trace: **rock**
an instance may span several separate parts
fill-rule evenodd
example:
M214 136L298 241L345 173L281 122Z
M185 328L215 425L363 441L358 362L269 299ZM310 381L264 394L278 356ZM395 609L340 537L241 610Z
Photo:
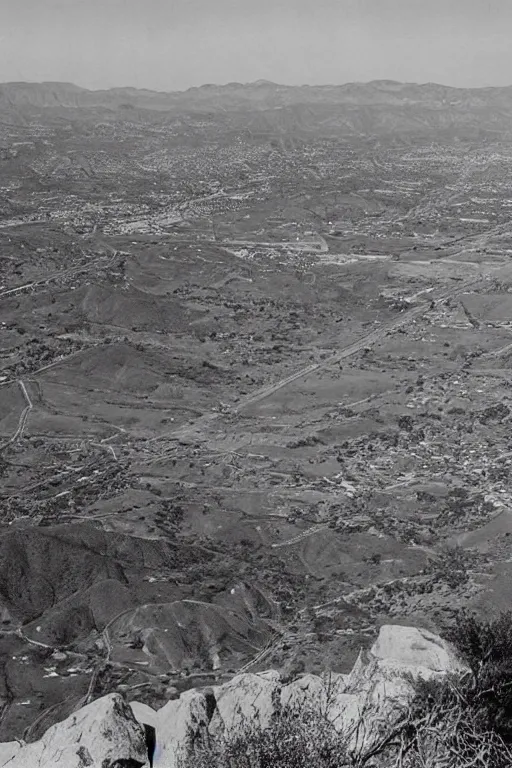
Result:
M213 689L216 703L216 709L212 719L210 730L214 733L234 730L246 719L252 720L257 717L264 728L268 725L275 706L273 698L280 690L280 677L278 672L274 671L260 673L247 673L235 676L231 681Z
M158 716L156 711L146 704L138 701L131 701L129 704L135 718L140 724L146 724L155 728L156 728Z
M328 699L327 686L321 678L312 674L307 674L289 684L282 686L280 692L280 698L281 706L285 707L298 708L303 707L306 703L316 707L322 711L326 710ZM336 683L333 682L333 687L337 687L338 681L336 675ZM343 679L342 683L343 689L346 687Z
M381 628L378 638L368 654L361 652L352 671L346 680L346 692L335 697L328 715L338 730L349 734L349 750L355 755L370 748L378 741L384 729L398 719L415 693L410 679L439 677L451 673L462 673L467 670L459 661L450 645L438 636L426 630L397 625L386 625ZM360 719L363 727L354 728Z
M387 662L390 666L395 663L401 666L410 668L410 672L425 673L429 675L439 673L462 672L464 668L456 657L454 652L449 644L438 636L424 629L395 625L386 625L381 627L379 635L371 650L371 655L375 658Z
M22 747L22 743L18 741L9 742L0 744L0 766L3 766L10 761L19 751Z
M177 699L169 702L157 712L156 727L156 745L154 755L154 768L175 768L186 753L189 744L200 744L207 738L209 721L211 717L211 707L208 702L208 697L202 692L192 690L184 693Z
M24 746L17 750L12 760L0 764L9 768L115 768L119 765L126 765L132 768L149 768L144 730L136 721L130 708L118 694L112 694L97 700L81 709L62 722L51 727L39 741Z
M52 660L59 662L65 661L68 657L66 653L64 652L58 651L54 651L51 656Z
M361 652L350 675L334 674L321 677L309 673L285 685L277 671L239 674L227 683L208 689L187 691L156 712L150 706L134 701L128 707L119 695L107 696L82 709L63 722L49 729L40 741L26 746L15 744L0 745L0 768L8 762L8 768L118 768L118 764L138 768L149 766L148 755L153 758L153 768L178 768L180 761L191 747L204 745L211 737L232 733L245 721L258 722L264 727L269 726L273 714L281 707L311 708L326 715L336 729L346 736L349 749L355 757L376 743L384 730L398 718L408 704L413 693L412 679L420 677L428 678L466 671L449 645L439 637L425 630L395 625L382 626L378 638L369 652Z

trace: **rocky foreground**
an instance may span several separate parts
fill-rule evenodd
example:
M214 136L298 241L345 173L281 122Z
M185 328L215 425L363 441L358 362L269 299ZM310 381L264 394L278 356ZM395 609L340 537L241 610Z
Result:
M450 646L439 637L427 631L403 626L387 625L381 628L378 639L368 653L361 653L349 675L335 674L327 676L305 675L288 682L276 671L240 674L221 686L186 692L157 711L140 702L133 701L128 705L119 694L114 693L97 700L50 728L40 740L31 744L16 742L0 744L0 765L14 768L176 768L195 739L201 744L206 737L232 733L242 722L256 718L265 727L278 706L316 707L325 714L339 732L346 734L353 754L367 750L379 739L384 722L388 725L398 718L412 696L412 680L421 677L427 679L464 671Z

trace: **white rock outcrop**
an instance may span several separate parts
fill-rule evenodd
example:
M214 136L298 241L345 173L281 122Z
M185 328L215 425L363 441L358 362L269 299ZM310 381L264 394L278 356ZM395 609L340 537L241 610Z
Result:
M276 709L285 706L313 708L325 714L337 730L346 736L350 748L354 753L371 747L379 737L382 727L387 727L400 715L413 693L411 678L430 678L465 671L449 645L439 637L425 630L396 625L383 626L371 650L360 654L350 674L319 676L307 674L290 683L284 683L277 671L239 674L227 683L208 689L187 691L157 711L140 702L133 702L128 706L121 697L115 694L99 699L48 730L41 741L23 747L16 742L0 745L0 768L114 768L125 765L135 768L149 768L145 726L156 736L153 768L176 768L192 742L197 744L217 735L232 732L246 719L267 725Z
M375 659L384 660L389 666L394 663L410 669L414 673L423 674L427 676L443 673L461 671L462 667L456 658L449 644L438 636L426 630L413 627L390 625L386 625L381 628L378 638L371 649L371 654Z
M156 730L156 743L154 759L154 768L172 768L178 765L181 757L185 755L189 739L193 739L196 744L206 738L208 733L208 727L212 712L208 702L212 700L205 692L192 690L184 693L177 699L169 702L156 713L156 719L154 726Z
M278 672L274 670L257 674L251 673L242 673L223 685L212 688L216 706L209 728L214 734L223 731L229 732L239 727L243 721L258 719L262 726L266 728L275 709L273 697L280 688L280 677Z
M0 748L1 767L9 768L116 768L120 765L128 765L132 768L149 768L144 730L134 717L130 708L118 694L113 694L97 700L79 710L62 722L51 727L39 741L23 746L16 750L14 755L8 755Z
M9 742L0 744L0 766L6 765L19 751L22 747L22 743L18 741Z
M369 652L361 653L349 675L333 674L328 676L304 675L291 683L283 684L277 671L239 674L226 684L212 688L207 697L203 691L189 691L156 712L136 708L141 705L132 704L140 720L156 729L156 749L153 768L177 768L179 759L186 751L189 737L198 740L235 730L245 718L258 720L264 726L268 724L276 706L312 707L325 713L337 730L346 734L351 750L356 751L367 749L378 739L383 725L392 722L408 703L413 691L409 677L427 679L449 673L465 671L449 645L438 636L425 630L397 625L386 625L381 628L378 638Z

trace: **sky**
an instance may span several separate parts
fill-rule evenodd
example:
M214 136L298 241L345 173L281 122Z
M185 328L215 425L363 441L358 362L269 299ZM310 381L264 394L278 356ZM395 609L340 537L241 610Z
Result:
M67 81L92 89L127 86L173 91L207 83L248 82L263 79L289 84L335 84L382 79L440 83L463 87L512 84L512 0L0 0L0 81Z

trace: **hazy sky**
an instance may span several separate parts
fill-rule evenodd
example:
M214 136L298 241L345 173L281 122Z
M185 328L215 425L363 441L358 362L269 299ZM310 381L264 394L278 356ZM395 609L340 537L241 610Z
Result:
M23 80L62 80L93 88L127 85L165 90L181 89L205 83L246 82L262 78L290 84L340 83L381 78L467 86L512 84L512 0L0 0L0 81Z

